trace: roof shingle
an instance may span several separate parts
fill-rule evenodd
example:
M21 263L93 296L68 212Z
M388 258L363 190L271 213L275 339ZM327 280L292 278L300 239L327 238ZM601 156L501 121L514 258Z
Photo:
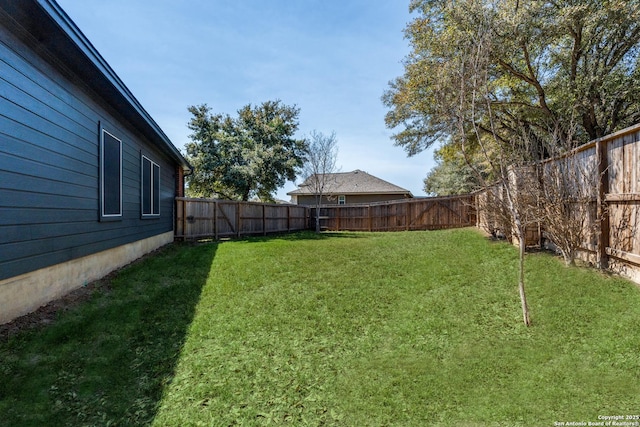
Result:
M412 197L410 191L381 179L360 170L349 172L327 174L326 188L323 193L327 195L379 194L406 194ZM289 195L307 195L314 194L312 186L308 185L311 178L300 184L298 189L287 193Z

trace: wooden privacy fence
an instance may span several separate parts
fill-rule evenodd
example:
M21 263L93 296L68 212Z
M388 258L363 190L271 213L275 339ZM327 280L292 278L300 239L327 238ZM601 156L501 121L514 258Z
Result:
M231 201L210 199L198 199L178 197L176 201L176 238L186 239L238 237L253 235L264 235L268 233L276 233L308 229L309 208L302 206Z
M337 231L391 231L414 230L429 230L464 227L476 225L474 195L401 200L358 205L324 205L320 207L320 222L322 230ZM311 212L311 223L315 224L316 207L312 207Z
M640 218L640 125L636 125L576 148L565 156L545 161L540 166L540 173L547 174L552 173L553 168L563 167L562 162L584 171L590 171L588 175L580 178L583 194L590 186L593 190L593 196L578 204L570 199L566 202L572 205L567 221L581 220L591 231L585 234L585 238L581 245L582 258L603 268L608 267L615 271L621 272L635 280L640 281ZM544 237L544 224L528 230L527 241L535 242ZM478 214L478 227L486 228L491 222L491 213L480 207ZM478 200L486 198L488 189L478 194Z
M595 206L584 208L593 217L590 221L598 221L600 225L596 233L583 242L582 249L586 252L595 255L598 263L603 266L611 265L614 269L625 269L621 264L640 266L640 236L637 232L640 221L640 143L640 124L604 137L580 147L571 154L581 162L588 165L595 165L597 186Z

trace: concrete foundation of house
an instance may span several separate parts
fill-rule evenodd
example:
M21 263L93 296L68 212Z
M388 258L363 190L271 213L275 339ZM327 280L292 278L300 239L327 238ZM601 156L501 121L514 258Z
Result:
M108 250L0 281L0 324L6 323L18 317L29 313L50 302L63 296L71 291L103 277L115 270L128 264L146 254L173 241L175 232L171 231L156 236Z

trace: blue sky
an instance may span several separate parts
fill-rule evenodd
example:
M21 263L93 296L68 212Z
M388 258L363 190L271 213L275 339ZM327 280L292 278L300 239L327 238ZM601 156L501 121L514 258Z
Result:
M386 110L380 99L390 81L403 73L402 60L410 50L402 30L411 19L407 0L103 0L58 0L59 4L79 27L178 148L182 150L190 132L186 125L190 118L187 106L207 103L214 112L234 115L241 106L277 99L300 108L300 138L315 130L325 133L336 132L339 148L338 165L342 171L363 170L407 189L417 196L424 195L422 181L434 163L431 151L408 159L402 147L395 147L383 122ZM296 188L295 183L289 183L277 193L279 198L287 200L286 192Z

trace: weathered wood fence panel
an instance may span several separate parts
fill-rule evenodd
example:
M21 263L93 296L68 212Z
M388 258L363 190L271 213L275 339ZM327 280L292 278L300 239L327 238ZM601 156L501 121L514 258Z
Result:
M608 259L611 268L622 271L640 280L640 235L637 230L640 225L640 173L638 169L640 165L640 125L627 129L602 139L599 143L605 145L602 156L607 166L607 172L603 178L605 212L606 216L603 227L607 227L602 236L605 255ZM632 271L628 271L629 264L633 266Z
M176 238L191 239L236 237L303 230L308 228L309 208L302 206L269 204L208 199L176 198Z
M472 226L476 225L474 195L412 199L357 205L325 205L320 208L320 222L322 230L337 231L380 231L429 230ZM311 212L312 221L315 221L316 209L312 207Z
M598 253L598 240L603 230L598 224L603 211L598 211L598 194L601 189L600 163L604 165L605 159L601 158L598 148L594 142L582 146L565 156L547 161L542 164L541 172L549 176L555 177L553 169L565 170L570 169L572 176L569 181L575 183L575 188L567 189L569 193L582 201L569 200L565 201L569 207L566 221L578 223L582 222L584 233L584 238L579 249L582 253L581 258L595 264L605 262ZM544 224L540 225L539 231L545 238Z
M583 258L603 267L609 266L616 270L637 270L640 265L640 235L637 231L640 224L640 175L638 171L640 164L640 124L584 145L575 150L569 156L577 167L585 170L592 171L591 176L584 176L581 186L596 188L594 196L587 206L575 206L572 213L586 218L585 226L598 231L588 235L581 245ZM547 163L545 167L553 167L566 160L562 158Z
M588 176L581 177L581 186L594 188L593 197L587 202L579 205L570 200L566 202L574 204L567 221L584 219L584 226L596 231L588 234L581 245L582 258L604 268L608 267L640 282L640 209L640 124L580 146L564 157L548 160L542 164L541 173L550 173L549 168L560 167L562 162L570 161L573 167L591 171ZM488 198L496 196L496 189L487 189L477 194L478 206L478 227L488 229L495 225L496 216L481 207ZM537 233L526 240L535 242L541 238ZM538 228L544 234L544 223ZM532 228L532 232L539 233Z

